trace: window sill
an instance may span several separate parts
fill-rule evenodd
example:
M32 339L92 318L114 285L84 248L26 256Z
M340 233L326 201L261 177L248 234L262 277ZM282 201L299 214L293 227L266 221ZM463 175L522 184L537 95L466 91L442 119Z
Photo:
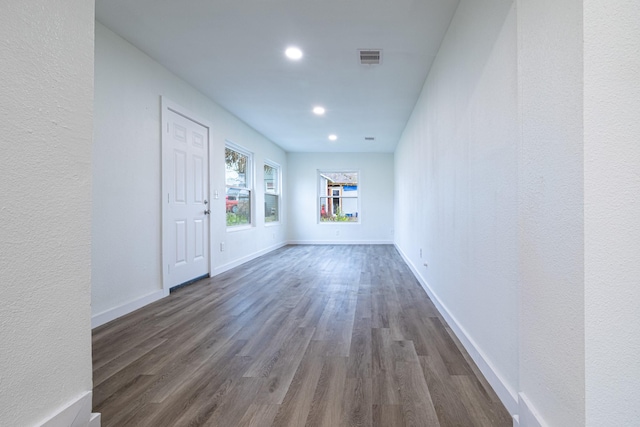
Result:
M253 227L250 223L249 225L229 226L227 226L226 231L229 232L234 232L248 230L252 229Z
M355 225L360 225L361 221L354 222L348 221L318 221L318 224L323 225L338 225L342 226Z

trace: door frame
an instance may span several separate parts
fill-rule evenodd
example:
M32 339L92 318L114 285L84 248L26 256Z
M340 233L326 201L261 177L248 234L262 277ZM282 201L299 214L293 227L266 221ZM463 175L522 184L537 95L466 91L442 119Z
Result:
M161 205L161 218L162 228L161 232L162 250L162 280L163 296L169 295L171 286L169 278L168 267L170 263L169 256L170 251L169 246L169 226L168 222L169 218L168 205L165 201L166 195L170 188L169 177L164 173L169 169L168 165L171 160L170 144L168 140L168 135L166 130L169 123L168 112L177 114L202 126L207 129L207 136L206 140L207 146L208 190L207 199L211 208L211 190L212 186L211 179L211 159L212 145L211 126L207 120L205 120L164 96L160 96L161 112L161 195L160 201ZM208 236L208 240L207 245L209 250L208 257L206 261L208 274L211 274L212 257L211 238L212 228L211 219L212 215L208 215L209 219Z

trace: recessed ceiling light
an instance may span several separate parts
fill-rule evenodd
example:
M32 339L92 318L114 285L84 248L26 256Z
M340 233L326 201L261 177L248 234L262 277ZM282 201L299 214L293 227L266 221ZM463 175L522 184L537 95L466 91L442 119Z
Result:
M317 115L323 115L325 112L325 108L324 108L320 106L315 106L312 111Z
M293 60L298 60L302 58L303 54L301 50L299 48L295 47L288 47L285 51L285 55L289 58Z
M332 134L328 136L329 140L334 141L335 141L339 138L336 136L338 135Z

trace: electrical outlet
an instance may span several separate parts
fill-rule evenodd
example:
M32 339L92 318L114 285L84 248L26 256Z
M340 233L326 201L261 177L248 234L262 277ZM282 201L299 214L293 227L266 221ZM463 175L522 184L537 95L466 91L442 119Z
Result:
M225 249L225 242L221 242L220 245L220 250L222 253Z

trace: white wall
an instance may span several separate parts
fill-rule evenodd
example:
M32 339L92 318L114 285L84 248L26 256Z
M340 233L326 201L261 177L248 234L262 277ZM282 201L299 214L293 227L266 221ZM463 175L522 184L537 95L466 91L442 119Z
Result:
M288 153L289 174L286 182L287 196L293 203L289 204L288 217L288 238L291 243L391 243L393 239L394 192L393 177L393 153ZM356 170L360 172L358 190L360 201L360 223L318 223L320 208L318 201L318 170Z
M284 243L286 238L286 215L280 223L265 227L263 215L264 194L257 190L254 201L257 207L255 227L244 231L227 232L225 218L224 144L229 140L253 152L256 169L255 180L262 189L263 160L267 159L280 164L283 169L283 179L287 179L286 155L282 150L100 23L96 23L95 78L95 144L93 160L93 262L92 295L94 324L107 320L155 299L161 294L161 194L160 95L164 96L212 125L211 167L211 195L217 190L221 198L211 201L212 275ZM221 241L225 243L225 252L219 250ZM283 213L287 203L283 195Z
M554 426L580 426L584 424L584 309L583 168L582 0L521 0L517 3L519 31L519 105L521 117L521 140L519 149L520 257L520 390L531 409L540 414L542 421Z
M2 151L0 163L0 280L2 291L0 310L0 426L26 426L41 423L91 392L92 382L90 320L91 158L93 78L93 1L4 0L0 17L0 127ZM91 407L90 403L77 412L79 423L88 422Z
M585 241L586 426L605 426L640 425L640 315L640 183L640 16L640 9L636 0L584 0L584 112Z
M519 0L514 9L508 1L486 0L480 3L462 0L396 153L396 243L471 352L510 410L519 416L519 426L639 425L640 334L638 278L640 274L640 160L638 112L640 108L640 31L637 26L640 16L636 2L592 0L583 1ZM423 202L413 201L415 193L422 196ZM514 409L513 390L519 391Z
M515 412L518 383L518 339L517 152L518 140L516 15L512 1L464 1L460 4L427 79L421 95L397 148L395 166L396 216L395 220L396 244L456 331L509 409Z

